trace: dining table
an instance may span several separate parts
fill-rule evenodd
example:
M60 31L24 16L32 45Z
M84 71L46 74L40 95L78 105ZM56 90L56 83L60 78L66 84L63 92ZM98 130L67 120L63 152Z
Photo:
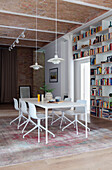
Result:
M63 101L59 102L51 103L47 101L42 101L38 102L37 98L23 98L19 99L22 100L26 102L29 102L33 104L38 107L45 109L45 121L46 135L45 134L46 138L46 144L48 144L48 130L47 132L48 128L48 110L51 109L57 109L61 108L61 109L65 108L69 108L84 107L85 109L85 135L86 139L88 137L87 126L87 105L85 104L75 102L69 101Z

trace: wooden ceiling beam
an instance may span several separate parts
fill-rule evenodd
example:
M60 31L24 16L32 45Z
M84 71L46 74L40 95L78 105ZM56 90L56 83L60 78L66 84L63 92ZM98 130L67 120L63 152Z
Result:
M12 26L0 25L1 28L5 28L16 29L20 30L33 31L41 32L46 33L50 33L55 34L56 32L54 31L43 30L35 29L28 28L20 27ZM58 32L56 33L59 34L64 35L66 33L62 32Z
M112 10L112 8L102 6L88 3L80 1L74 0L63 0L63 1L77 4L81 5L95 8L105 10Z
M51 43L50 42L52 41L48 40L40 40L36 39L38 40L34 39L23 38L19 38L19 40L30 41L45 42ZM18 38L16 37L12 37L4 36L0 36L1 39L12 39L16 40Z
M83 23L75 21L65 20L48 17L42 16L36 15L38 16L34 15L26 14L22 13L12 12L10 11L0 10L0 13L8 14L20 16L35 18L47 20L56 21L66 23L75 24L82 25Z

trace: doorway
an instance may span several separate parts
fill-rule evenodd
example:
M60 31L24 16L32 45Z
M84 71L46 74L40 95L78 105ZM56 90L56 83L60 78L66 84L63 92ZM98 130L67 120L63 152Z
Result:
M84 62L86 63L81 63L81 100L87 100L87 112L90 113L90 62Z

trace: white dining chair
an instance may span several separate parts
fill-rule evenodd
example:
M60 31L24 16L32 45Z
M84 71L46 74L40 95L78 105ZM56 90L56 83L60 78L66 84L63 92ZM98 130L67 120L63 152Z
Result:
M45 114L38 112L37 114L36 109L36 108L34 104L28 102L29 108L29 112L30 118L37 120L37 123L33 128L23 135L23 138L27 135L34 130L38 128L38 144L40 141L40 130L42 129L46 131L46 128L41 125L41 120L44 119L45 119ZM55 136L51 131L47 130L47 132L51 134L51 136L52 134L54 138Z
M25 119L27 118L25 117L24 116L21 111L18 104L18 100L17 99L13 98L14 102L14 106L15 110L17 110L19 112L19 116L10 122L10 126L14 121L19 120L17 128L19 129L19 125L22 117Z
M66 122L66 120L70 122L70 120L64 115L64 113L66 110L69 110L70 108L59 108L59 109L54 109L52 110L52 122L51 123L52 126L55 122L57 122L58 120L61 120L61 122L60 122L60 130L62 126L62 124L64 120ZM67 101L71 101L71 98L65 98L64 101L68 102ZM54 120L54 116L58 117L57 119ZM61 112L61 115L58 114L59 112ZM58 98L56 97L55 99ZM61 97L60 98L61 99ZM57 112L58 112L58 113Z
M74 125L76 126L76 132L78 136L78 123L82 125L84 127L86 127L82 122L78 120L78 116L82 114L84 115L85 113L85 107L76 107L76 109L74 110L66 110L64 114L67 116L68 114L68 116L72 116L73 117L74 115L74 120L70 122L67 126L66 126L61 130L63 131L68 127L73 124ZM85 104L87 105L87 101L85 100L78 100L75 102ZM90 132L90 128L87 127L87 128Z
M19 127L23 126L25 123L24 129L23 127L22 133L23 133L28 124L29 123L33 123L31 124L36 125L36 123L31 120L28 110L26 103L26 102L21 100L20 102L20 106L22 114L23 115L25 115L26 119L23 123L19 125Z

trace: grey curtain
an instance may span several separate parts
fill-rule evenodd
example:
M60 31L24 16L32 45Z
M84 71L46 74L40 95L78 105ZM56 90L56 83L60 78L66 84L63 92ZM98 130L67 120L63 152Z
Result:
M0 103L11 103L13 101L13 97L16 97L16 69L16 49L14 49L10 52L9 53L8 48L0 48Z

